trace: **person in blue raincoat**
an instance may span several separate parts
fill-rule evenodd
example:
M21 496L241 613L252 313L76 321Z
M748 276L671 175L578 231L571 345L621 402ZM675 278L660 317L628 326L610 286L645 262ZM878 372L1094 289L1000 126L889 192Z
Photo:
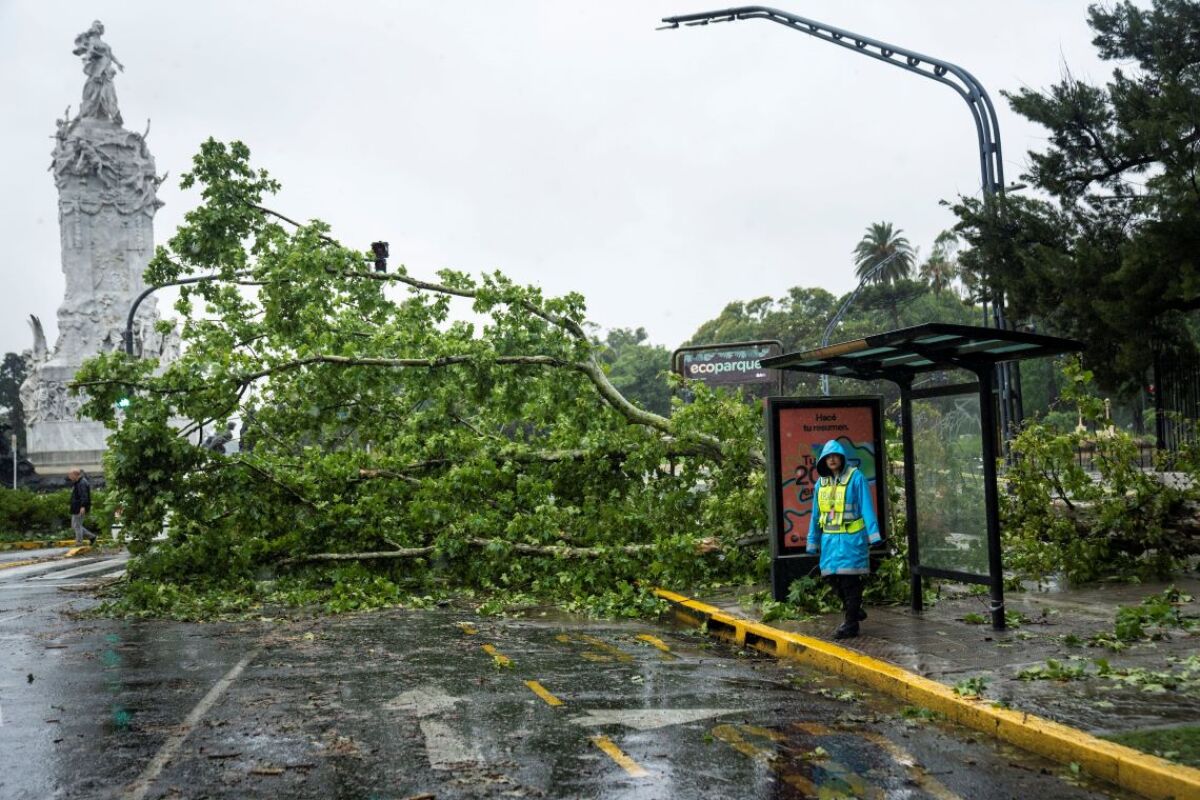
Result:
M837 440L830 440L824 445L817 463L818 478L813 494L813 505L806 549L810 553L820 553L820 571L831 583L843 604L845 621L834 631L834 638L841 639L858 636L859 624L867 615L862 609L863 582L869 571L869 546L882 541L868 481L861 471L849 465L845 450Z

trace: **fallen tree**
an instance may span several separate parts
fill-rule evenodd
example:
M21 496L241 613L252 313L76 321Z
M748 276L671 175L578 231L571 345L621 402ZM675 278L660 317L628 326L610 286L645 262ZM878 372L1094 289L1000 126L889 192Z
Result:
M495 273L477 278L446 269L433 281L416 279L402 265L384 273L364 269L366 253L340 245L321 222L298 224L264 204L279 184L251 166L245 145L205 142L182 186L199 188L203 198L147 269L147 282L161 284L197 274L215 277L183 288L176 308L182 319L183 356L166 366L113 353L88 361L76 378L88 398L84 412L114 428L105 469L134 554L127 598L145 598L156 584L195 591L246 592L262 579L334 589L340 580L370 581L394 600L397 585L416 594L463 589L595 605L616 613L637 608L644 597L629 587L637 580L675 585L736 582L763 576L766 548L747 544L746 532L765 529L760 414L740 400L693 386L694 402L661 416L630 402L609 381L580 296L549 297ZM242 421L242 451L227 456L199 448L190 434L199 425L223 425L232 418ZM478 324L462 320L467 303ZM172 422L196 421L182 431Z

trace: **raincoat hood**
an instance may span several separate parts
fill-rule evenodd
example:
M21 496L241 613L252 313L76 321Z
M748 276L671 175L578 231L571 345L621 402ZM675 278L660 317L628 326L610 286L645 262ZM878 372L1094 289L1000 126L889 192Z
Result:
M845 450L838 440L829 440L823 447L817 463L817 471L820 476L825 477L831 476L832 472L826 462L827 457L832 454L837 454L842 456L843 462L843 472L849 464L849 459Z

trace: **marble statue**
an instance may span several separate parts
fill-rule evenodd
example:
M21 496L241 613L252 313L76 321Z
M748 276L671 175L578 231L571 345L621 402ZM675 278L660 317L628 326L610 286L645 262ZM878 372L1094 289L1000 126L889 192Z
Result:
M80 112L81 117L112 120L117 126L123 123L118 107L113 80L115 76L114 66L124 72L124 66L116 59L108 45L100 38L104 33L104 25L98 20L93 22L90 28L76 37L73 54L80 56L84 63L84 72L88 77L83 90L83 96Z
M98 21L75 39L74 54L82 57L86 76L81 107L73 118L68 110L57 122L50 168L58 193L61 260L66 283L63 301L58 310L58 337L53 349L48 348L39 320L31 319L35 341L30 375L21 388L28 429L28 454L43 475L73 465L97 468L104 448L106 430L98 423L76 418L84 399L67 391L76 371L87 357L122 348L127 314L133 299L146 288L142 275L154 251L153 218L161 204L156 193L165 176L159 178L145 135L124 129L113 83L116 71L124 69L102 37L105 27ZM153 296L142 303L134 323L135 354L167 360L179 352L176 334L163 335L155 330L159 317Z

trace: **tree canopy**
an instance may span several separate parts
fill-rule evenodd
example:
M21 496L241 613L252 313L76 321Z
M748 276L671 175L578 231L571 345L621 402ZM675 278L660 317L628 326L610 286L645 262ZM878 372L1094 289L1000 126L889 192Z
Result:
M894 256L871 281L875 283L892 283L909 277L916 256L907 238L902 235L903 231L895 228L892 223L884 221L870 224L862 238L854 248L854 262L856 266L856 276L861 280L865 279L872 271L887 259Z
M0 364L0 407L6 416L6 421L13 435L17 436L18 448L23 448L25 443L25 426L23 405L20 398L20 387L27 375L27 364L25 358L19 354L10 352L4 354L3 360Z
M958 229L970 247L961 257L963 265L1006 294L1013 317L1032 318L1044 327L1087 343L1086 357L1102 384L1111 389L1143 385L1153 348L1194 354L1195 342L1184 316L1200 308L1200 60L1200 4L1192 0L1156 0L1146 9L1129 2L1089 7L1089 20L1100 57L1118 64L1105 86L1089 84L1069 73L1047 90L1022 89L1005 95L1015 112L1045 127L1049 136L1047 149L1030 153L1027 179L1044 197L1012 197L994 203L963 197L957 204Z
M276 591L310 592L355 603L436 593L445 587L575 603L612 612L636 609L648 596L635 577L667 584L721 582L761 575L766 552L738 544L765 527L758 411L695 386L695 401L667 417L630 403L608 376L630 347L643 347L643 332L613 331L606 346L588 336L582 296L549 297L495 273L478 278L446 269L433 280L417 279L402 266L382 274L363 266L370 256L339 244L319 220L296 226L263 205L279 184L251 165L244 144L207 141L181 185L200 188L202 199L147 269L148 282L162 284L190 274L216 277L184 288L176 309L182 316L183 355L167 366L111 352L88 361L76 377L89 414L114 428L104 469L135 555L124 599L135 608L152 608L164 585L195 592L226 589L263 591L262 571L277 576ZM235 416L247 426L241 451L227 456L199 448L194 433L198 423L221 425ZM454 317L453 303L464 302L487 320L479 326Z

